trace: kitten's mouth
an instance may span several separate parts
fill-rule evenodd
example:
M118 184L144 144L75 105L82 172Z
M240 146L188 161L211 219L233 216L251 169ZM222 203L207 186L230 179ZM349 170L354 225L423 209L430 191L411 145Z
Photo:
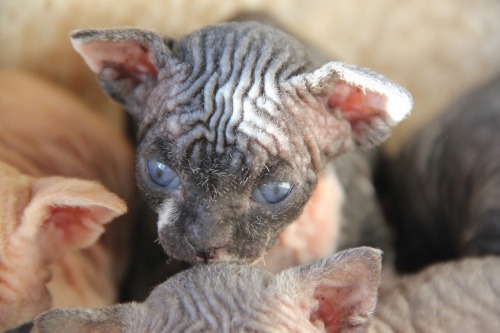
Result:
M262 251L259 255L250 257L240 256L236 254L230 253L227 247L216 249L207 253L203 253L197 252L193 250L191 258L195 260L188 260L192 263L197 264L211 264L220 262L240 264L249 265L253 265L257 263L262 260L265 254L265 251Z
M196 263L208 264L219 263L219 262L239 264L250 265L254 265L263 259L264 255L261 255L256 258L240 257L225 253L218 256L208 258L206 257L202 257L196 256Z
M249 265L254 265L263 259L266 252L266 246L259 246L255 243L251 244L245 244L237 240L233 240L229 242L224 246L208 248L202 248L193 246L184 236L182 239L173 240L169 237L160 237L160 243L167 255L174 259L186 262L193 265L200 264L211 264L221 262ZM164 236L170 236L168 234Z
M193 260L189 260L188 262L192 264L212 264L224 262L225 263L230 263L242 265L254 265L259 262L262 258L263 257L260 257L256 259L242 258L236 257L230 256L232 257L224 258L225 259L217 258L213 258L209 259L205 258L201 258L197 257Z

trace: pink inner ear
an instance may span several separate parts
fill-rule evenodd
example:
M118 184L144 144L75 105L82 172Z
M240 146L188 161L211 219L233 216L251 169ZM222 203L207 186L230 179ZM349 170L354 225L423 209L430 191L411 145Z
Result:
M343 304L348 296L342 288L320 287L315 292L313 296L318 302L318 306L317 310L311 313L310 319L312 322L321 321L324 325L325 331L329 333L340 332L343 327L342 319L345 319L349 314L349 304Z
M92 210L78 207L71 207L64 206L51 208L49 219L44 223L45 232L39 235L39 241L44 248L47 259L51 261L57 259L57 257L69 250L86 247L94 243L99 236L104 232L104 228L95 218L92 214Z
M90 68L96 73L100 73L102 69L108 66L117 70L126 76L131 76L137 79L144 80L145 76L156 75L158 70L151 59L149 50L146 46L134 41L124 42L93 41L83 43L78 46L78 50L83 56Z
M366 326L371 305L376 299L375 295L370 296L369 288L363 288L361 281L360 284L355 283L351 284L346 284L341 286L321 285L317 287L312 297L317 300L318 304L317 308L311 312L310 318L311 322L322 322L327 333L333 333L340 332L348 328L352 328L358 326Z
M96 222L95 222L90 210L83 209L78 207L57 207L52 209L51 221L57 229L64 231L64 241L74 246L86 246L89 242L93 242L104 230L103 226Z
M360 121L369 121L370 118L382 116L386 113L387 98L386 97L368 90L364 90L358 87L350 85L344 82L338 82L335 87L333 94L329 102L329 108L340 107L341 110L345 119L352 124L354 124Z

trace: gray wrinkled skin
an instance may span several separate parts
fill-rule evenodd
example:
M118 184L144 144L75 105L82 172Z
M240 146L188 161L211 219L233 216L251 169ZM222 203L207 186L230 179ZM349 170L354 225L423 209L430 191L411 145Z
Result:
M43 314L35 320L35 329L30 333L101 333L226 332L282 333L289 332L311 333L316 332L339 333L353 332L394 333L398 332L421 333L438 332L445 333L468 332L497 333L500 326L500 257L472 258L435 265L417 274L402 278L393 288L380 296L377 303L377 287L380 281L380 252L370 248L358 248L345 251L305 266L290 269L275 275L250 267L225 263L199 266L178 274L156 288L144 303L130 303L102 309L56 309ZM28 332L31 325L27 325L11 332Z
M378 144L388 136L391 127L409 113L412 103L409 94L396 84L370 71L337 62L331 62L319 67L311 61L304 47L293 38L279 31L255 22L222 24L201 29L179 40L168 39L153 32L135 29L86 30L75 33L71 38L75 48L97 74L104 90L128 109L138 122L137 182L146 199L159 215L158 227L159 241L171 257L192 263L212 261L256 262L274 244L281 231L298 217L316 185L318 173L337 156L353 149ZM168 189L153 182L147 168L148 160L159 162L174 171L181 181L178 188ZM254 194L260 187L277 182L291 184L292 190L282 201L272 203L255 200ZM348 94L368 96L362 107L338 98L342 87L348 88Z
M468 332L497 333L500 326L500 266L500 258L491 256L483 258L467 258L462 260L433 265L419 273L405 277L390 291L380 296L369 332L384 333L394 333L398 332L419 333L438 332L445 333Z
M270 333L297 332L364 332L368 327L371 315L375 307L381 267L381 251L372 248L364 247L344 251L308 265L287 270L275 275L248 266L223 263L197 266L174 276L156 288L144 303L129 303L101 309L58 309L47 312L35 320L36 333L52 333L56 332L75 333L97 333L112 332L131 333L216 332L220 333L253 332Z
M500 255L500 76L496 79L464 96L453 105L438 119L429 124L406 145L401 155L390 167L392 174L392 199L393 217L398 235L397 248L397 267L405 271L414 271L434 262L469 256L492 254Z

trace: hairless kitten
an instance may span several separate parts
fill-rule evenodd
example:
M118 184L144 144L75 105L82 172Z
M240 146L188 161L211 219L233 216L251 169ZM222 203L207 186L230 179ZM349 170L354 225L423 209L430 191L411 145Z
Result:
M441 116L419 132L407 143L398 159L387 164L393 181L390 188L392 218L397 234L397 267L403 271L415 271L432 263L468 256L500 255L500 75L492 80L461 97Z
M339 181L335 172L325 172L335 157L360 147L367 147L380 143L388 136L392 127L409 114L412 104L411 96L397 84L371 71L335 61L319 65L311 60L304 46L288 35L278 30L256 22L231 22L203 28L177 40L149 31L129 28L76 31L71 38L73 45L96 74L103 89L131 113L138 126L138 145L136 157L137 183L144 196L158 214L158 238L166 253L173 258L192 263L225 261L230 262L253 263L261 259L277 240L284 228L299 218L319 181L330 184L325 194L339 192ZM329 202L325 210L335 210ZM320 234L323 227L319 226L314 229Z
M250 266L227 263L218 263L211 265L200 265L180 273L158 286L144 303L128 303L100 309L59 309L48 312L36 319L31 333L50 333L54 332L77 333L124 333L141 332L145 333L198 332L259 332L263 333L284 332L369 332L378 333L411 332L470 332L495 333L500 325L500 283L497 277L500 273L500 258L494 257L469 259L437 265L413 276L405 277L391 290L380 296L377 305L377 288L380 282L381 252L373 248L364 247L346 250L313 263L285 270L275 275ZM30 324L16 332L30 332Z
M201 332L322 332L357 332L366 328L376 303L377 290L380 280L381 252L372 248L358 248L345 251L305 266L291 268L275 275L250 266L231 263L216 263L212 265L200 265L177 274L156 288L144 303L129 303L101 309L61 309L44 314L36 320L33 332L46 333L52 332L79 333L123 333L142 332L146 333Z

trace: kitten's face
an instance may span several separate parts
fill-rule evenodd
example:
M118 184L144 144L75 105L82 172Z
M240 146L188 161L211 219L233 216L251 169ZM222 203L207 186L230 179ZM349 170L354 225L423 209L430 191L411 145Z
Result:
M216 42L205 54L200 49L201 56L190 66L197 67L199 62L208 67L200 74L179 78L187 88L179 89L179 85L166 82L151 92L148 101L155 113L160 114L144 133L137 155L137 175L139 186L159 215L159 239L166 251L174 257L191 262L206 260L242 260L252 262L261 257L266 249L272 245L282 229L298 215L309 197L316 180L316 173L311 164L311 156L303 140L294 140L290 138L303 136L300 125L295 118L280 116L288 111L277 93L282 89L278 82L265 77L266 73L255 68L265 68L266 59L251 58L257 47L249 42L249 47L232 51L231 56L245 60L232 65L222 60L227 56L222 44L218 50ZM192 47L207 37L203 35L192 39L182 40L178 47L181 54L193 54ZM232 79L227 74L236 71L253 73L253 78ZM200 91L184 91L196 84L204 88ZM168 103L159 106L157 101L165 99L165 95L169 96Z
M158 224L160 242L167 252L177 258L191 262L211 260L222 260L227 261L242 260L252 262L261 257L266 249L272 245L282 229L296 218L307 201L315 183L315 173L304 173L305 168L300 168L277 156L270 155L259 147L255 140L249 140L247 144L256 146L256 153L248 152L243 156L236 145L227 145L222 153L217 153L206 139L201 139L188 148L182 140L169 139L169 134L159 138L149 132L139 146L137 158L137 177L140 188L159 215ZM263 161L250 163L250 159ZM186 152L181 154L171 153L176 151Z
M300 125L295 118L280 115L288 113L281 96L281 82L285 82L294 73L310 66L301 46L293 43L284 47L264 40L262 31L228 31L221 29L222 39L216 34L205 32L184 38L174 45L180 63L175 71L150 94L147 104L150 112L158 115L145 131L137 153L137 176L139 186L159 215L158 227L160 241L166 252L178 259L193 262L215 260L252 262L261 257L274 242L283 228L297 217L310 196L317 176L311 165L311 157L303 140L290 139L303 136ZM282 55L275 58L259 54L262 47L266 47L268 53ZM268 74L269 68L287 68L273 75Z
M158 228L160 241L167 253L173 257L193 263L206 261L236 261L255 262L272 245L283 228L296 218L310 197L322 165L335 156L354 147L380 142L389 132L389 128L410 111L411 99L400 87L373 73L347 65L333 62L314 70L305 50L298 42L283 33L255 23L234 23L205 28L178 41L168 40L152 32L130 29L82 31L72 36L75 46L98 76L105 90L128 109L138 121L140 142L137 154L137 178L140 189L159 215Z

